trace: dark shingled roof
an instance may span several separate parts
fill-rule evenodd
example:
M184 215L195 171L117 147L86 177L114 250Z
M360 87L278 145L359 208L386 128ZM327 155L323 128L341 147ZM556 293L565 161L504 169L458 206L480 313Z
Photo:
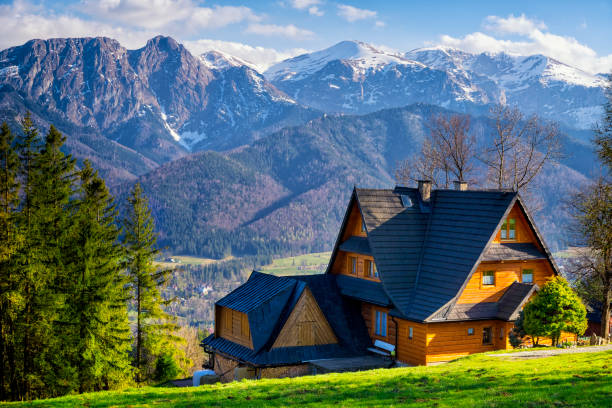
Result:
M524 305L534 292L539 289L537 285L514 282L505 292L498 302L498 309L497 318L505 320L516 320L518 317L518 313L523 305Z
M212 334L201 343L206 347L255 365L276 365L291 364L315 359L357 356L366 353L366 348L371 345L367 330L360 313L359 305L350 299L342 297L334 275L309 275L289 277L274 276L254 271L247 282L219 301L217 305L229 307L237 305L247 311L254 349L250 349L223 338L216 338ZM302 347L271 348L273 344L306 287L310 290L338 339L338 344ZM252 302L257 307L252 307L248 300L240 301L236 300L235 292L254 295ZM269 288L262 287L267 284Z
M371 255L370 245L369 247L368 239L365 237L352 236L342 243L339 247L340 250L347 252L352 252L364 255Z
M269 342L286 305L296 288L297 281L290 279L283 279L279 277L254 271L246 282L217 302L216 305L226 307L247 314L254 350L259 350Z
M404 314L414 292L421 253L426 233L429 217L428 208L422 205L416 189L404 188L397 188L393 190L356 189L355 193L368 233L368 238L370 245L383 286L389 297ZM401 194L408 196L413 203L412 207L403 207Z
M534 292L538 290L537 285L514 282L506 291L498 302L485 302L469 304L452 304L437 313L432 321L453 321L480 320L499 319L507 321L515 321L520 310Z
M371 281L355 277L344 275L337 275L337 284L342 295L374 304L382 306L388 306L392 305L390 300L380 282Z
M510 243L494 244L492 243L485 251L481 260L484 261L494 261L503 260L507 261L514 260L532 260L547 259L546 254L541 251L532 243Z
M355 189L351 204L356 198L368 232L368 239L384 289L395 306L404 317L412 320L425 321L453 300L477 265L485 249L492 239L494 233L517 198L517 193L506 191L476 191L434 190L428 203L422 201L417 188L397 187L393 190ZM404 207L401 195L409 196L412 206Z

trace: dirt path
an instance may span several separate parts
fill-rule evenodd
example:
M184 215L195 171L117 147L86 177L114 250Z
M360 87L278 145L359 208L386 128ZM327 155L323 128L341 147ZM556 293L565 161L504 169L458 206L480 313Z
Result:
M509 353L491 354L491 356L500 357L510 357L514 359L521 359L542 358L562 354L583 353L607 351L612 350L612 344L607 345L563 349L562 348L534 350L519 352Z

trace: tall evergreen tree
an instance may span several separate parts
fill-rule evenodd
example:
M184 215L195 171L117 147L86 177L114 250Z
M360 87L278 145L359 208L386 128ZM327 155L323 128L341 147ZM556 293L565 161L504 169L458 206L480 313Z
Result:
M161 297L160 287L167 281L170 270L159 270L153 265L153 261L158 252L156 248L156 235L154 229L154 224L146 198L138 182L132 190L128 199L129 206L128 215L124 221L125 236L123 241L126 254L127 269L131 283L132 297L136 314L134 356L133 364L136 371L136 379L137 383L149 380L152 374L154 358L161 354L158 348L160 344L164 344L173 337L172 332L177 329L170 316L164 311L163 306L169 303Z
M82 392L98 390L127 382L130 374L129 352L131 341L127 310L128 293L126 286L128 282L121 266L123 252L118 239L119 231L116 221L117 211L104 182L86 161L84 167L80 172L80 194L69 239L70 244L65 250L68 261L65 267L67 275L65 291L68 295L64 303L60 322L68 331L61 337L66 340L62 347L63 361L70 362L74 370L71 380L75 391Z
M17 247L18 238L15 226L15 215L19 202L17 174L19 167L19 158L14 147L14 136L5 121L0 128L0 401L8 398L11 392L16 386L15 324L15 307L13 299L15 292L15 279L12 262L14 253Z

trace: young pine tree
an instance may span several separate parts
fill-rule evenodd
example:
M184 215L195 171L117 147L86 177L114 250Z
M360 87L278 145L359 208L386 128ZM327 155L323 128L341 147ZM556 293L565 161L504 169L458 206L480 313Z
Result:
M586 308L564 278L556 277L545 284L523 310L524 318L523 326L526 333L535 337L546 336L551 338L553 346L557 344L563 331L580 335L584 333L587 327Z
M19 202L17 174L19 167L19 158L14 147L14 136L6 122L0 127L0 400L5 400L12 396L10 392L16 388L15 325L16 310L14 300L16 284L13 261L13 257L19 241L15 224L15 216Z
M65 288L67 294L61 315L61 323L67 329L62 336L64 344L61 350L64 354L63 360L74 368L70 383L74 384L74 391L85 392L115 387L128 382L130 375L129 353L131 342L127 310L128 293L126 288L127 280L121 265L123 251L118 240L119 230L116 223L117 211L104 182L86 161L80 173L80 192L71 232L68 237L70 244L65 250L68 261L64 267L67 272Z
M124 238L123 243L126 254L126 264L130 282L134 309L136 314L134 354L133 365L136 371L136 379L138 383L149 380L153 371L153 362L157 356L161 355L158 345L167 343L168 339L173 337L172 332L177 328L172 319L162 308L169 303L163 299L160 292L160 288L166 281L169 275L170 270L158 270L152 263L159 250L155 249L156 239L153 222L146 198L139 183L134 186L128 199L129 206L128 215L124 221Z

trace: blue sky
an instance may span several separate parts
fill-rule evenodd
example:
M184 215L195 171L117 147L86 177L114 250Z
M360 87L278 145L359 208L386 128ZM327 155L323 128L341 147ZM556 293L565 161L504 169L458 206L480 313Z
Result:
M158 34L171 35L196 53L215 48L250 60L262 69L276 61L305 51L322 49L345 39L355 39L402 52L415 48L434 45L447 45L473 52L489 51L496 52L503 51L524 54L542 53L592 72L609 72L612 68L612 1L445 1L375 1L283 0L259 1L140 0L66 0L62 1L28 0L0 0L0 48L18 45L32 38L103 35L115 38L130 49L140 47L151 37Z

